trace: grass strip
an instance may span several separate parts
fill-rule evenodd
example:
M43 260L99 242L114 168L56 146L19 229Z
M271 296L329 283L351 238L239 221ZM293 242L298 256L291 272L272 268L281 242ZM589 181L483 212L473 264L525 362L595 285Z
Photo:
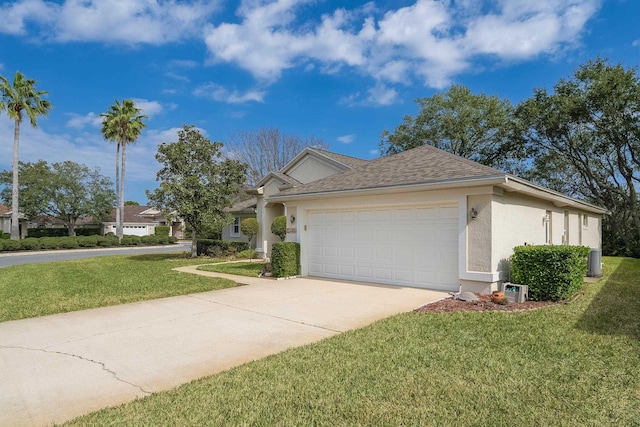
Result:
M607 278L584 288L582 295L571 302L528 312L406 313L309 345L290 350L174 389L76 419L68 425L129 425L133 426L212 425L262 426L267 425L310 425L343 426L366 425L394 426L399 425L480 426L550 425L569 426L640 425L640 316L640 259L605 258Z
M58 262L25 265L3 268L0 273L0 321L14 320L99 307L233 287L235 283L226 279L211 278L172 271L176 267L213 262L209 260L179 258L180 254L151 254L128 256L110 256Z
M264 263L260 262L235 262L210 265L212 264L198 266L198 270L231 274L250 277L258 277L264 266Z

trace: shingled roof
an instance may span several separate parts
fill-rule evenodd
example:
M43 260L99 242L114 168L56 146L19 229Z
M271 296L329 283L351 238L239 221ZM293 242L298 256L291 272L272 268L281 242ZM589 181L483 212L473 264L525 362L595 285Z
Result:
M352 168L353 168L369 163L369 161L349 156L331 152L324 150L316 148L310 148L313 150L323 155Z
M433 183L447 181L504 176L505 173L444 151L428 145L424 145L398 154L383 157L370 161L360 161L352 169L305 184L284 190L273 196L274 197L353 190L358 190Z

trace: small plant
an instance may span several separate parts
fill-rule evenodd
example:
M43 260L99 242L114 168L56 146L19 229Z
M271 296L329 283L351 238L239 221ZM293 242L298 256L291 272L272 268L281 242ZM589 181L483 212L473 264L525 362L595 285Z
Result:
M286 237L286 230L287 220L286 216L282 215L275 218L271 226L272 233L279 237L283 242Z
M237 253L236 257L240 259L249 259L251 260L258 257L258 253L256 250L252 249L248 249Z
M256 218L248 218L243 220L240 224L240 229L243 234L247 236L249 243L251 243L253 237L257 235L259 230L259 224Z

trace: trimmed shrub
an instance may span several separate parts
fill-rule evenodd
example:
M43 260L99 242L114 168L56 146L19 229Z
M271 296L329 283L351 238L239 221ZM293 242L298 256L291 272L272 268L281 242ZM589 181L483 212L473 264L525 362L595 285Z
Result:
M64 238L60 238L59 244L61 248L66 249L74 249L79 247L79 245L75 237L66 237Z
M79 247L87 248L96 247L98 243L98 238L101 236L96 235L92 235L90 236L79 236L78 235L77 240Z
M106 247L119 246L119 242L117 237L111 233L111 235L108 234L104 236L97 236L97 246L102 247Z
M170 234L170 226L156 226L155 229L155 235L158 236L164 236L168 237Z
M37 250L41 248L40 242L39 239L33 237L29 237L19 241L23 250Z
M287 277L299 274L300 256L300 245L296 242L275 242L272 246L271 263L273 275L275 277Z
M48 237L68 237L69 232L68 228L64 227L65 228L27 228L27 237L33 237L37 238Z
M43 237L39 238L40 245L42 249L58 249L60 246L60 238L54 237Z
M177 238L173 236L169 236L168 239L169 244L175 244L179 241L178 240Z
M277 236L283 241L286 237L286 232L287 220L286 216L282 215L275 218L271 226L271 232Z
M248 242L214 240L208 239L198 239L196 243L197 247L197 255L206 255L214 257L229 256L248 249Z
M158 240L159 236L153 235L147 235L145 236L141 236L141 243L144 245L155 245L159 243Z
M0 239L5 240L9 240L10 238L10 233L6 233L2 232L0 234Z
M250 249L246 249L237 253L236 257L240 259L254 259L258 257L258 253L256 250Z
M101 233L101 229L97 227L89 227L83 228L85 227L81 228L76 228L75 230L76 236L89 236L100 235Z
M247 237L249 242L251 242L254 236L258 235L259 229L259 224L256 218L245 218L240 224L240 231Z
M514 247L514 253L511 259L511 280L515 283L529 286L529 299L536 301L551 300L555 301L570 298L582 287L587 270L587 259L591 248L580 246L561 246L543 245L537 246L532 245Z
M157 241L157 243L161 245L165 245L169 244L169 236L160 235L156 235Z
M2 249L5 251L16 251L21 249L22 247L20 241L14 240L3 240L2 245Z

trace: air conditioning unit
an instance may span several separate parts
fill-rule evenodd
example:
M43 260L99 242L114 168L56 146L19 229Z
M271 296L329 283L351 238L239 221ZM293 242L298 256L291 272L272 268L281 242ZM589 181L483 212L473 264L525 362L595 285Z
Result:
M588 257L587 274L588 277L601 277L602 275L601 269L602 261L602 250L595 248L591 248L590 253Z
M516 303L522 303L528 300L528 286L524 285L514 284L509 282L505 282L500 284L500 290L504 292L505 297L509 302Z

